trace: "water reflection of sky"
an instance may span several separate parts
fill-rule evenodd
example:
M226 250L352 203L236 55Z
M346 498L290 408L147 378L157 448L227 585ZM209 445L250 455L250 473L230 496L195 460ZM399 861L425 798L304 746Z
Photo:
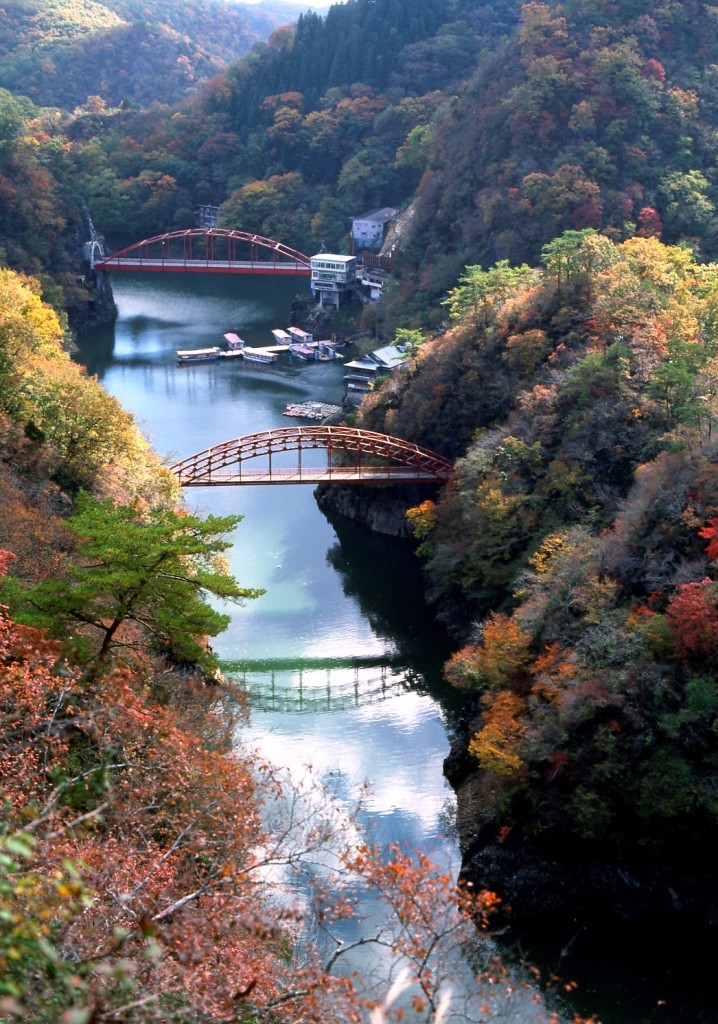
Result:
M368 535L353 539L352 551L318 510L310 487L203 488L186 492L187 504L203 513L242 515L229 556L231 569L243 586L266 589L266 595L231 611L231 627L214 642L219 655L230 663L286 659L294 666L269 673L251 670L245 677L256 692L305 693L302 713L259 709L273 704L259 700L247 740L283 763L314 761L317 771L341 781L346 793L372 779L371 811L386 823L385 836L423 846L427 836L437 836L449 792L443 780L442 761L448 749L442 709L423 687L412 691L412 672L421 680L423 667L414 664L415 631L423 637L429 627L420 618L420 604L403 593L395 578L403 562L393 563L386 544ZM232 329L254 344L271 344L271 328L288 324L291 301L301 282L186 275L116 275L114 283L119 316L111 337L100 332L84 354L89 364L103 352L106 364L96 367L106 388L135 413L159 452L179 457L232 437L292 423L281 416L287 403L298 398L341 401L344 369L340 364L302 364L284 355L270 367L249 366L237 359L188 367L176 365L175 349L223 344L223 333ZM309 668L316 659L333 662L332 670ZM324 710L305 713L308 706Z
M230 568L243 586L266 589L266 595L231 611L231 625L214 643L232 674L254 691L255 705L249 724L238 734L238 742L301 777L309 764L333 796L338 813L353 802L365 782L371 783L360 818L372 839L383 846L396 841L407 849L418 849L456 874L459 854L449 832L453 796L443 777L442 762L448 751L447 716L453 712L439 670L446 650L428 612L417 598L421 591L418 570L397 546L342 522L330 523L318 510L310 487L263 487L190 489L185 496L189 507L203 514L244 516L231 539ZM114 281L120 316L114 329L103 328L83 340L82 358L111 394L136 415L159 454L174 460L221 441L293 422L281 417L287 402L305 399L341 401L344 369L340 363L306 365L282 356L272 367L245 366L240 359L178 368L174 350L220 344L225 330L240 333L251 345L271 344L271 328L286 325L296 282L214 277L117 275ZM376 907L365 901L370 927Z
M446 813L452 796L443 778L441 761L448 751L443 721L430 697L407 693L399 699L391 699L362 708L303 716L278 712L253 712L250 728L241 739L270 761L280 766L302 766L311 764L318 777L326 781L337 794L345 794L349 801L366 782L370 782L363 820L374 822L371 834L379 843L399 842L411 849L421 849L445 863L451 860L458 871L458 862L451 856L453 844L446 845L441 838L447 829Z

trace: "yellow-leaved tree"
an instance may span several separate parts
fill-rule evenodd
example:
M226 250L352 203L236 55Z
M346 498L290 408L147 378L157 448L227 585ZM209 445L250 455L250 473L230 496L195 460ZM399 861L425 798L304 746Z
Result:
M120 486L124 493L171 496L176 490L170 475L152 454L133 417L68 355L65 330L56 312L40 298L40 284L35 279L0 268L0 412L22 427L27 435L46 447L57 461L56 479L71 489L81 485L108 493Z

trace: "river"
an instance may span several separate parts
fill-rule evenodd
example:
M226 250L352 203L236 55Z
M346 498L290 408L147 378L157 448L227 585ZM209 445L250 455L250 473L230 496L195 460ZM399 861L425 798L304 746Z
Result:
M231 627L214 642L224 670L245 682L252 698L251 742L275 762L312 763L320 774L340 775L347 791L371 777L370 810L381 820L384 833L456 866L455 843L444 838L453 796L442 775L451 697L441 682L441 665L449 649L422 601L418 567L407 547L345 522L335 529L318 509L310 486L254 486L190 489L184 494L190 507L202 513L242 515L229 555L232 571L243 586L266 589L266 595L232 611ZM224 331L236 331L252 346L271 345L271 328L285 327L298 280L218 276L115 274L114 286L119 315L116 326L95 331L81 340L81 359L126 409L134 413L158 452L174 460L233 437L300 422L283 416L287 403L313 399L338 404L343 396L343 361L306 364L283 353L270 367L235 359L178 367L175 350L222 344Z
M184 497L197 512L242 515L230 554L231 570L243 586L267 590L264 596L232 610L231 627L214 642L225 672L243 683L251 696L251 721L243 738L271 762L297 769L309 763L339 798L350 799L368 779L371 783L363 819L372 821L375 840L421 851L455 874L460 861L451 826L454 800L441 771L459 701L442 680L441 666L450 649L422 599L419 565L407 546L345 521L329 522L319 510L307 485L191 489ZM283 416L287 403L312 399L337 404L344 394L342 361L307 364L283 354L270 367L234 360L178 367L175 350L220 345L225 331L235 331L253 346L271 344L271 328L284 327L301 279L116 273L113 283L119 315L114 325L89 332L79 340L79 358L139 421L157 451L173 461L227 439L296 422ZM616 938L577 938L572 957L561 962L560 971L582 983L576 1006L582 1012L598 1011L604 1024L685 1024L715 1020L701 963L706 951L689 939L666 936L659 946L644 934L628 936L619 954ZM536 951L546 965L552 962L567 937L546 935L546 948Z

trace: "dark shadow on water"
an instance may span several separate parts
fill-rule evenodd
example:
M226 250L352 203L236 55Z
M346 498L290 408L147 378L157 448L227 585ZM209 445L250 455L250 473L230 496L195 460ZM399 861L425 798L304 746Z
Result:
M604 923L558 920L545 922L534 929L523 929L515 938L514 955L539 969L544 979L560 978L551 988L558 993L557 1002L583 1016L594 1015L603 1024L716 1024L718 1008L714 990L716 932L667 923L642 925L619 922ZM565 985L577 986L566 994Z
M101 379L113 362L115 339L115 328L114 324L99 327L85 333L77 339L77 351L72 358L86 368L89 373L96 375Z
M422 565L409 542L380 535L340 515L323 513L336 533L338 541L327 553L327 560L341 577L344 593L357 601L362 613L376 634L390 639L395 646L397 662L413 666L424 682L417 687L430 694L442 707L451 720L455 719L464 700L443 679L443 665L452 652L449 639L424 599L424 583Z

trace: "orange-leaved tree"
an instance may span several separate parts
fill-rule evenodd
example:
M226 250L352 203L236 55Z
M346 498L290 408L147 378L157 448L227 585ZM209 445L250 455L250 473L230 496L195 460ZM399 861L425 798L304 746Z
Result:
M466 1020L479 1022L519 1011L526 1021L548 1021L531 988L505 973L473 940L497 901L490 895L456 888L452 875L394 848L386 855L362 841L354 816L339 814L333 795L312 784L300 792L241 749L230 751L233 723L219 689L176 680L174 706L159 703L147 681L129 669L109 669L100 679L88 678L42 630L15 623L4 608L0 611L0 790L6 815L0 834L0 993L2 1013L47 1024L60 1020L148 1022L191 1021L213 1024L250 1020L278 1024L348 1024L369 1019L438 1021L449 1005ZM340 919L357 915L356 894L369 889L383 909L359 937L339 938ZM401 965L409 970L404 998L392 1007L385 991ZM295 879L310 873L327 884L298 890ZM380 954L367 963L349 957L367 949ZM261 821L260 804L272 809L274 820ZM6 571L12 556L0 553L0 572ZM463 955L471 944L475 963Z

